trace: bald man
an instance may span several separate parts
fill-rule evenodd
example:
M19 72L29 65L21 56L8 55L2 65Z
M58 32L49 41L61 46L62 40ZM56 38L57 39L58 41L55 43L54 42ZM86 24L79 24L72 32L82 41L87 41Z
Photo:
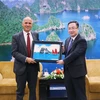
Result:
M32 29L33 22L32 18L28 17L25 17L22 22L22 26L23 28L22 32L14 34L12 38L12 55L15 59L14 64L14 71L16 78L17 87L16 94L16 100L23 100L25 87L26 86L26 82L28 82L29 94L29 99L27 97L27 100L32 100L36 100L36 86L37 78L39 67L39 63L35 61L35 60L31 58L32 45L32 41L36 41L40 40L38 38L38 34L34 32L33 34L31 31L31 27Z

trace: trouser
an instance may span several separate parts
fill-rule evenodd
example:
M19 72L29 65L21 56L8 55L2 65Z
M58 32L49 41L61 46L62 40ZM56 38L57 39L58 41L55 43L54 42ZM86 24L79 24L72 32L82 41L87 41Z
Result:
M29 100L36 100L36 87L37 77L38 71L33 67L35 66L27 66L26 70L25 71L22 75L18 75L16 74L17 89L16 93L17 97L16 95L16 100L23 100L24 93L26 85L26 82L28 82L29 94Z

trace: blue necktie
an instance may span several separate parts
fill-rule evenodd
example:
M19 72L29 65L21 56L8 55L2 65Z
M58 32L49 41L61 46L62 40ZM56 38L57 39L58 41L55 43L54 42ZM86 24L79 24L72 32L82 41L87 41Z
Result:
M71 49L73 41L72 37L69 42L67 52Z

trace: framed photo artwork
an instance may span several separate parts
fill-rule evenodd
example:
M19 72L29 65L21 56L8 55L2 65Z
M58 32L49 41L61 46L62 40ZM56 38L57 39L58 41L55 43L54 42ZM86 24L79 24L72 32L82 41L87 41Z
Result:
M44 62L56 62L56 61L61 59L62 55L62 51L61 46L62 48L62 42L58 42L44 41L33 41L32 53L32 57L35 61Z

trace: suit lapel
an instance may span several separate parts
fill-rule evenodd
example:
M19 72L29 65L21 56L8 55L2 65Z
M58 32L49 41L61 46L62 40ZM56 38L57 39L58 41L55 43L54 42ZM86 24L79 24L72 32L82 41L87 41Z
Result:
M71 47L69 51L68 50L69 43L71 38L69 38L66 43L66 47L67 53L68 54L71 49Z
M80 34L79 33L75 39L76 42L80 37Z
M22 31L19 36L20 38L20 40L24 49L27 55L26 43L25 42L24 36Z
M67 57L68 53L67 50L68 52L68 47L70 39L69 37L65 42L65 53Z
M69 46L70 37L67 41L66 39L66 50L68 50L68 44Z
M73 46L75 44L80 37L80 34L78 34L73 43Z
M36 33L33 33L31 32L33 40L33 41L37 40L37 38L35 34Z
M69 54L69 53L72 49L73 48L75 43L76 43L80 36L79 34L78 34L73 43L71 49L66 53ZM70 37L67 43L67 48L68 48L69 43L70 39ZM69 49L67 49L67 50L68 50Z

